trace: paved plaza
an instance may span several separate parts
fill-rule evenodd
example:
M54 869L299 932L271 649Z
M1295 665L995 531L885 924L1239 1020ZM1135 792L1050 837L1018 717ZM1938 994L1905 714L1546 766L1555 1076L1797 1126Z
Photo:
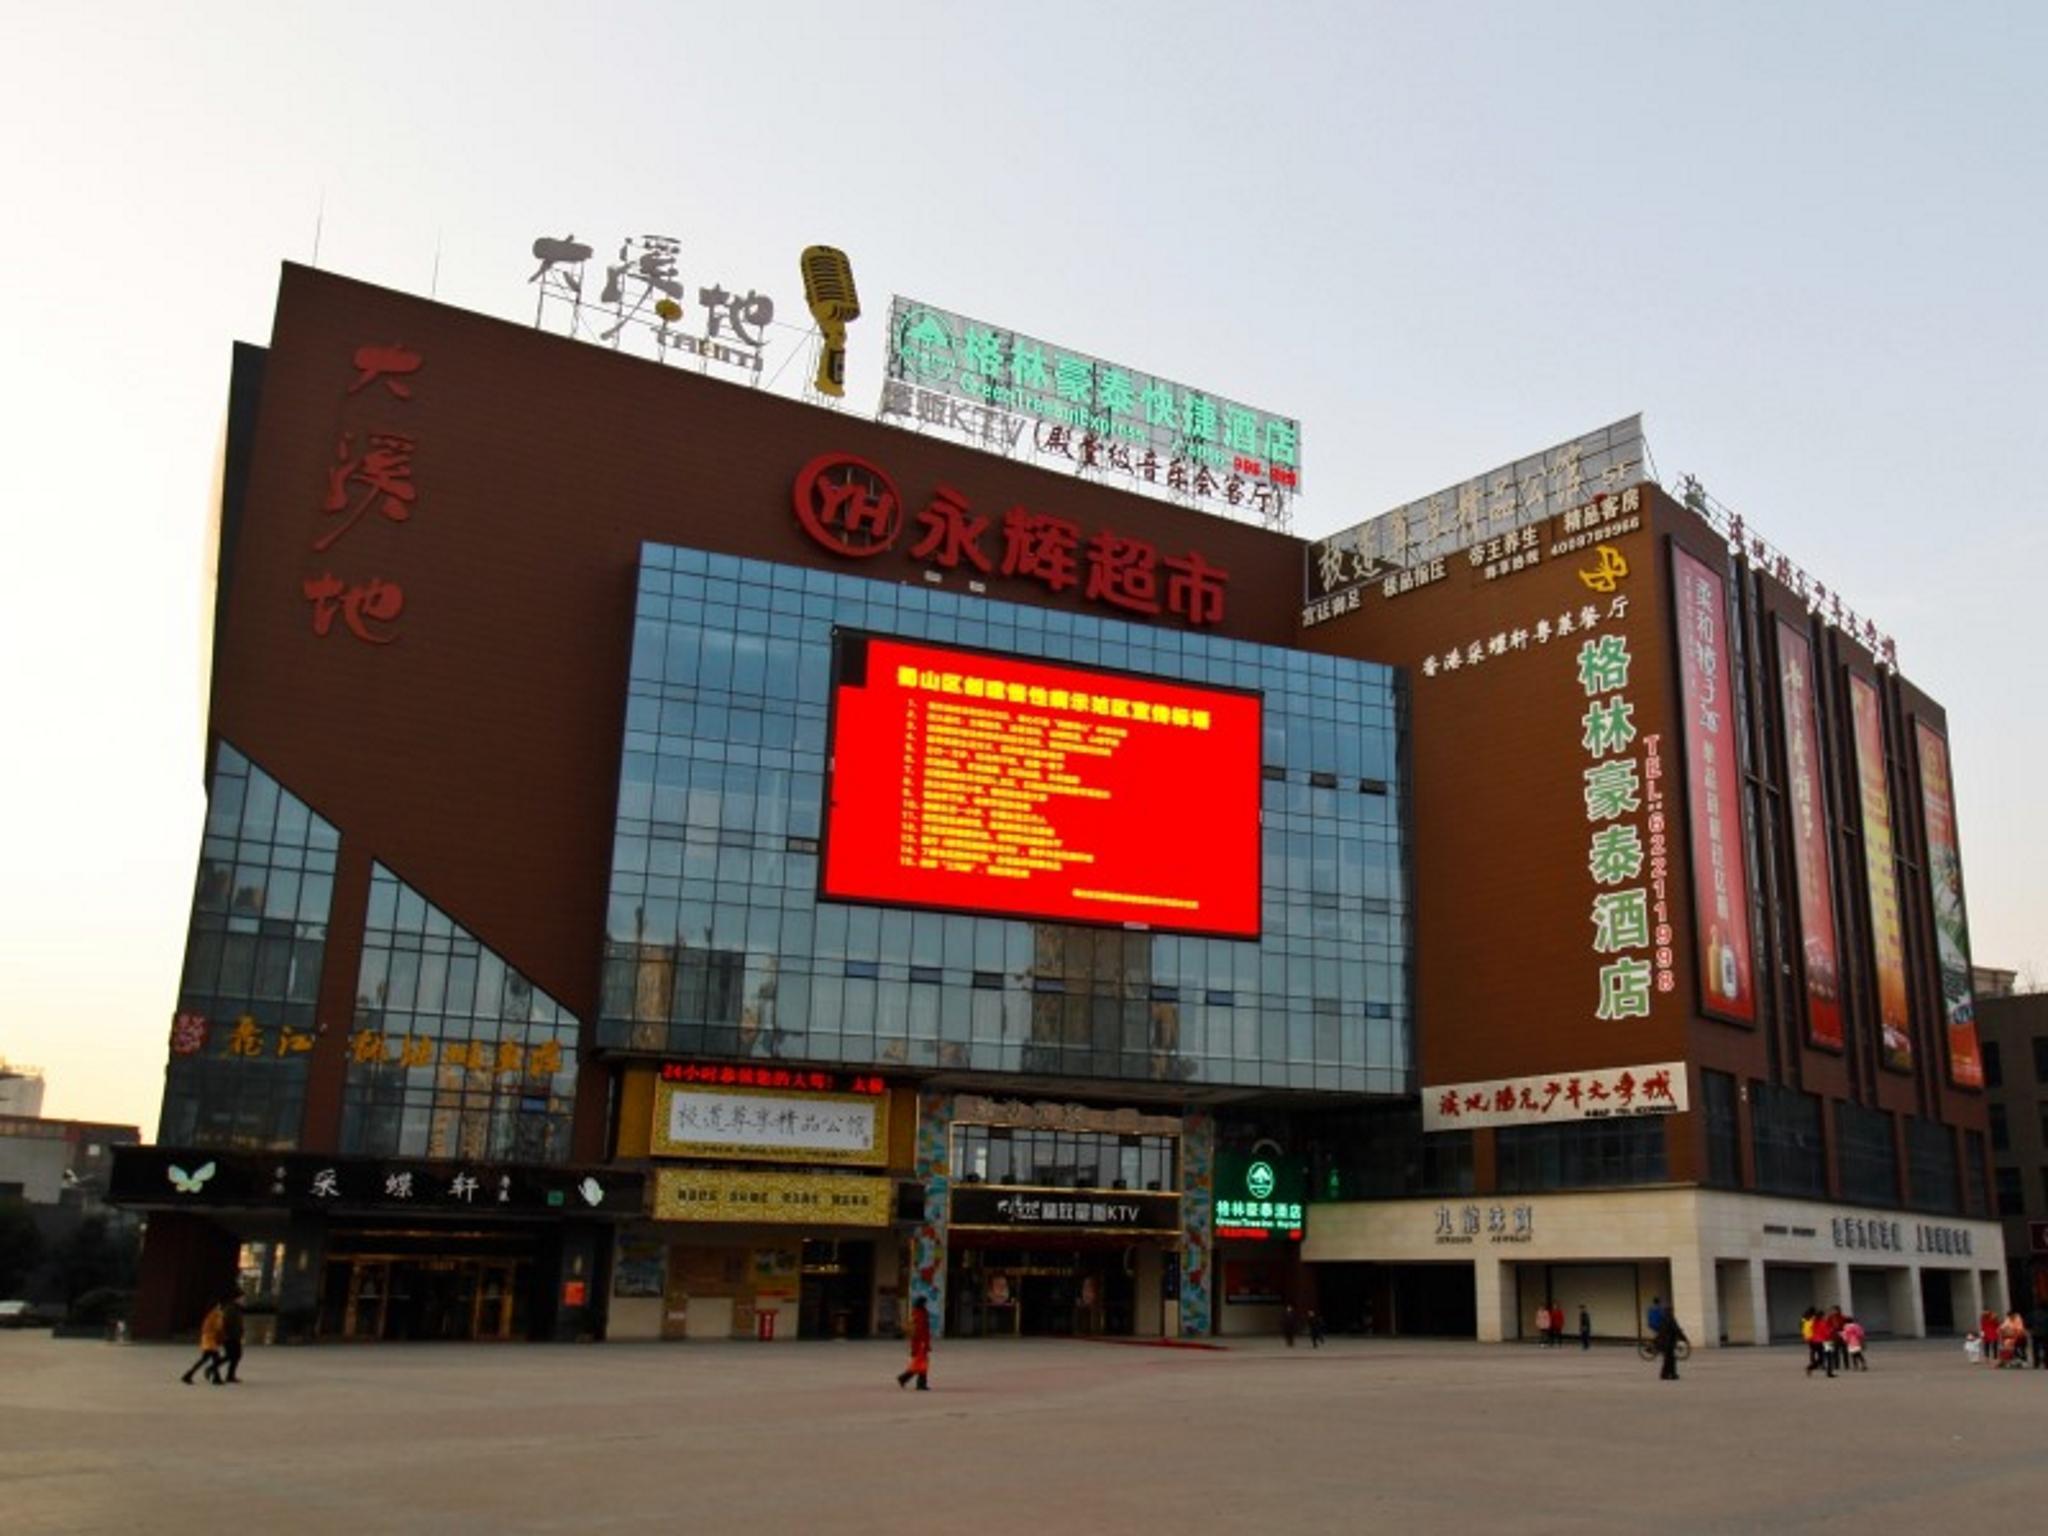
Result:
M1320 1353L1261 1340L1218 1351L1044 1341L940 1344L931 1394L896 1389L894 1344L328 1347L253 1350L237 1388L181 1387L188 1349L62 1341L34 1333L0 1335L0 1528L12 1533L275 1529L298 1533L498 1531L898 1532L1389 1531L1882 1531L2040 1528L2048 1375L1969 1368L1953 1343L1879 1344L1866 1376L1805 1380L1796 1349L1702 1352L1673 1386L1628 1351L1338 1339Z

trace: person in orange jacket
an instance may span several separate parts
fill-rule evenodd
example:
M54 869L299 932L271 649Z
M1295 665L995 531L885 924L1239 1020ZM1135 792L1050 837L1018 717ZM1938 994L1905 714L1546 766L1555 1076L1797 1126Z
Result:
M200 1339L201 1356L180 1378L183 1384L193 1384L193 1376L203 1368L210 1383L217 1385L222 1383L221 1370L225 1332L225 1320L222 1307L217 1304L208 1311L201 1324Z
M908 1367L896 1377L899 1388L905 1387L914 1376L919 1391L929 1390L928 1376L932 1337L930 1314L927 1304L922 1298L914 1304L910 1337Z

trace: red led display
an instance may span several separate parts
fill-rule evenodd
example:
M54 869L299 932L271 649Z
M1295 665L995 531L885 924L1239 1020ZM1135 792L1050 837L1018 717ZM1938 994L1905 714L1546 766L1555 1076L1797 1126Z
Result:
M726 1063L664 1062L659 1070L662 1081L719 1086L738 1086L824 1092L847 1092L872 1095L886 1095L888 1085L882 1076L862 1074L843 1080L838 1074L822 1071Z
M869 636L841 636L833 709L833 761L820 892L827 898L1246 937L1259 934L1261 702L1255 694Z

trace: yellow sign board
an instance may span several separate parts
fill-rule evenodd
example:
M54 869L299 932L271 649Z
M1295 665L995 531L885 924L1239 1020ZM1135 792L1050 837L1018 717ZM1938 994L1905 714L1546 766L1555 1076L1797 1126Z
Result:
M665 1221L765 1223L840 1226L887 1226L891 1219L892 1183L887 1177L664 1168L657 1172L654 1219Z
M663 1081L656 1084L651 1143L653 1155L814 1164L825 1163L882 1166L888 1161L888 1095L784 1091L771 1088L714 1086Z

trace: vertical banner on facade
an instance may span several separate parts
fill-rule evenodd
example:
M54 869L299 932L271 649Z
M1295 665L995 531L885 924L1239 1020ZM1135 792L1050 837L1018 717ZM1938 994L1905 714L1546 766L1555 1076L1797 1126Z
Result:
M1788 771L1788 807L1806 989L1808 1043L1832 1050L1842 1050L1841 976L1819 758L1819 733L1811 643L1798 627L1781 619L1777 624L1783 725Z
M1950 1081L1959 1087L1983 1087L1982 1057L1975 1024L1970 955L1946 738L1921 721L1915 721L1933 917L1943 993Z
M1701 1011L1733 1022L1754 1023L1755 1003L1738 757L1724 578L1674 544L1672 555L1688 796L1690 853L1693 876L1695 941Z
M1911 1071L1912 1050L1899 896L1896 875L1879 695L1873 682L1853 674L1849 677L1856 753L1867 890L1870 912L1883 1063L1894 1070Z

